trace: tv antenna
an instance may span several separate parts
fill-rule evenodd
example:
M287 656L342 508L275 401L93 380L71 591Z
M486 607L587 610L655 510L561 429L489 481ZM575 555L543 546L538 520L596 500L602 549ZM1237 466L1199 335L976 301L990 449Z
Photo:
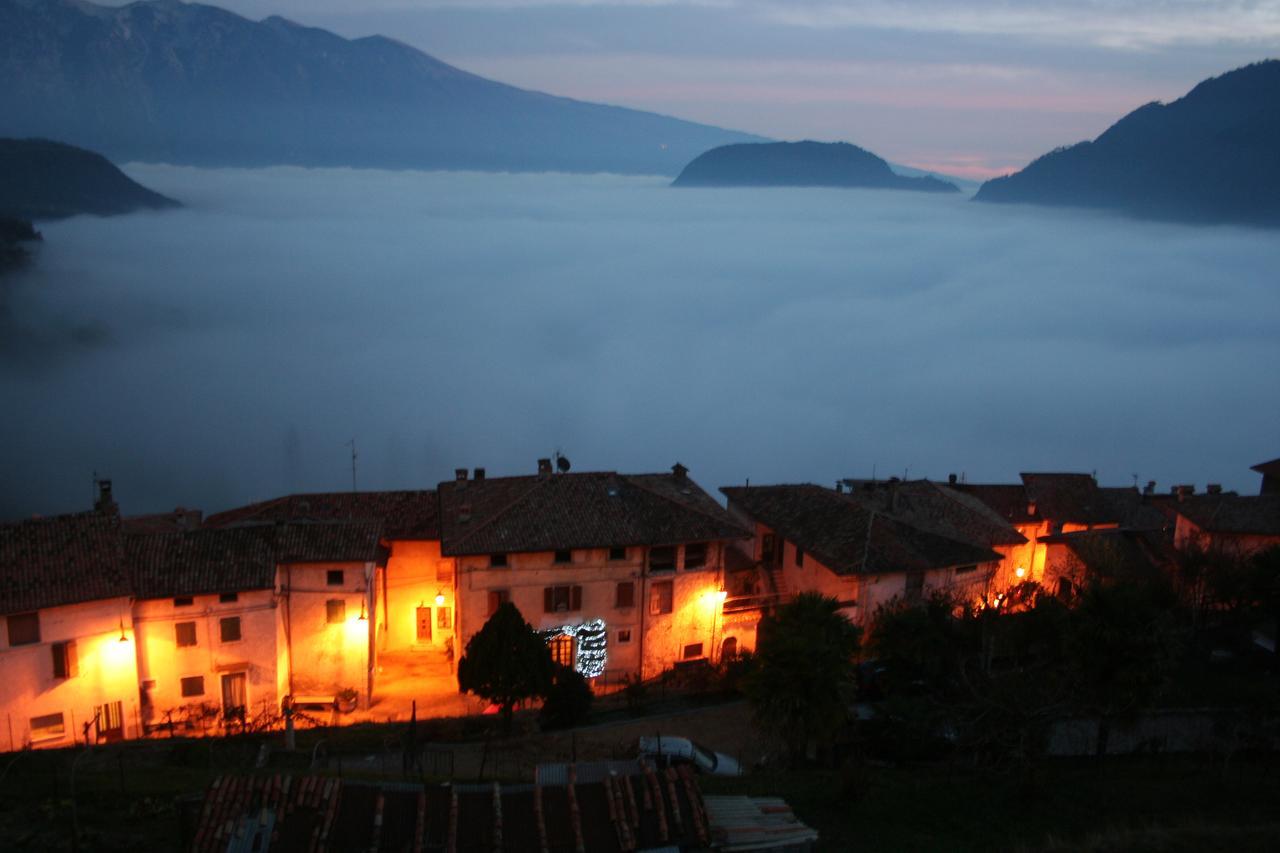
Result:
M351 447L351 462L352 492L355 493L358 491L357 486L357 460L358 456L356 448L356 443L354 437L343 445Z
M556 469L562 474L569 472L571 465L570 460L558 450L556 450L553 455Z

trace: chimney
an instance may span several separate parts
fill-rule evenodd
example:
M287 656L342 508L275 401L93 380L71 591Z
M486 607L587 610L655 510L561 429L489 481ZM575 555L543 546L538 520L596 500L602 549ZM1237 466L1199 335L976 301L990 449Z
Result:
M1211 483L1206 485L1206 493L1212 495L1220 495L1222 492L1222 485Z
M476 481L481 481L485 479L486 473L486 469L482 467L478 467L474 469L473 478Z
M843 481L837 480L835 486L835 491L839 494L843 494Z
M1143 494L1149 496L1155 494L1157 485L1156 481L1152 480L1147 482L1146 486L1143 490Z
M957 474L951 472L948 476L948 485L956 485L958 480Z
M685 466L678 462L671 467L671 469L675 479L682 480L686 479L689 469Z
M1035 500L1029 500L1027 506L1027 514L1030 518L1036 516L1037 512L1037 506Z
M464 467L455 469L455 481L459 483L465 483L468 479L468 469Z
M537 470L539 475L550 475L552 472L552 464L550 458L541 458L537 460Z
M1174 492L1179 500L1186 498L1195 494L1195 488L1193 484L1186 484L1182 485L1174 486Z
M99 494L94 506L95 510L101 512L110 512L115 511L117 507L113 499L112 490L112 481L109 479L103 479L98 481Z

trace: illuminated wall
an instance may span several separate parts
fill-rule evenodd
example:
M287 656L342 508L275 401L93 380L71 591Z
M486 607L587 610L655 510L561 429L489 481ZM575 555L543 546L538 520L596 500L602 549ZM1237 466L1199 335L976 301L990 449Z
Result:
M82 724L93 719L97 706L118 704L124 737L137 737L139 714L135 641L128 599L124 597L39 610L39 642L11 647L7 631L0 623L0 741L8 751L27 747L67 746L83 734ZM74 641L74 667L67 677L55 677L54 645ZM33 718L38 726L33 735Z
M142 721L155 727L171 720L181 723L190 718L186 707L208 703L224 710L224 680L228 700L235 702L242 692L247 718L276 712L281 702L279 629L274 589L240 591L229 595L202 595L182 599L168 598L136 601L132 607L138 640L138 676L141 687Z
M278 582L282 591L281 611L292 668L292 694L297 695L333 696L342 689L351 688L359 693L361 706L367 707L369 698L371 617L370 598L374 568L372 563L286 564L278 569Z
M439 541L393 540L385 572L385 592L379 601L379 618L386 621L379 627L378 648L385 651L395 651L445 648L447 641L455 636L457 605L455 598L455 560L441 556ZM420 618L427 620L427 625L419 626Z

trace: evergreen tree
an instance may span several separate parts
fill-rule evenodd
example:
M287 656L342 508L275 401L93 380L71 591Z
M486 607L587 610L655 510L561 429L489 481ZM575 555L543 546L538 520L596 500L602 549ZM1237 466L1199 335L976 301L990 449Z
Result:
M549 650L542 638L525 620L514 604L505 601L494 613L480 630L469 641L458 665L458 679L460 688L500 706L504 721L504 730L509 733L514 709L519 702L545 694L551 685L553 665Z

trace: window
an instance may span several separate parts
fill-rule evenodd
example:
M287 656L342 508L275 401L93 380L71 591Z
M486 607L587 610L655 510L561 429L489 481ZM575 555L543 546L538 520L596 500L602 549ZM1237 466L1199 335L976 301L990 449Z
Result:
M652 547L649 552L649 565L650 571L674 571L676 567L676 548L673 546Z
M629 608L634 607L635 597L634 582L617 582L616 589L615 608Z
M687 570L705 567L707 560L708 547L706 543L695 543L685 545L684 568Z
M52 643L53 673L54 677L62 679L71 678L78 675L78 662L76 644L74 640L63 642Z
M567 564L572 562L572 552L568 549L559 549L554 552L554 562L558 564Z
M179 622L175 624L176 645L179 647L189 647L197 645L196 622Z
M194 602L193 597L187 596L182 597L176 597L172 600L175 607L181 607L192 606Z
M327 571L326 582L328 586L343 586L345 582L345 571L341 569L333 569Z
M612 547L609 549L608 558L611 561L625 561L627 558L627 549L624 545L623 547Z
M190 697L203 696L205 692L204 687L204 676L192 676L180 678L181 696L186 697Z
M795 548L795 565L798 567L802 567L804 563L804 551L800 546L796 545Z
M621 644L631 643L631 629L620 629L617 633L617 642Z
M331 599L326 602L327 624L338 624L344 622L346 618L345 613L345 600L339 599Z
M655 615L668 614L673 611L673 584L671 580L652 583L650 601L650 614Z
M548 645L553 661L557 664L573 668L576 662L575 653L575 639L567 635L562 634L554 637L549 641Z
M219 596L220 603L234 603L238 601L238 593L232 592L230 593L221 593Z
M10 646L16 646L39 643L41 639L38 612L11 614L7 617L8 627L8 640Z
M768 566L774 565L776 550L776 538L774 534L770 533L762 534L761 551L761 561Z
M581 609L582 587L575 585L573 586L557 586L544 588L544 611L549 613L553 612L576 611Z
M491 568L504 568L508 566L508 558L506 553L492 553L489 558Z
M440 606L436 608L437 624L437 628L448 630L452 628L452 607Z
M51 714L30 718L31 738L32 742L60 739L65 736L65 726L63 713Z
M222 642L227 643L241 640L241 624L240 617L228 617L220 619L220 637Z
M703 643L695 643L684 646L683 653L683 658L687 660L690 659L701 658L703 655Z
M497 589L488 591L488 599L487 616L492 616L501 605L510 601L510 592L506 589Z

